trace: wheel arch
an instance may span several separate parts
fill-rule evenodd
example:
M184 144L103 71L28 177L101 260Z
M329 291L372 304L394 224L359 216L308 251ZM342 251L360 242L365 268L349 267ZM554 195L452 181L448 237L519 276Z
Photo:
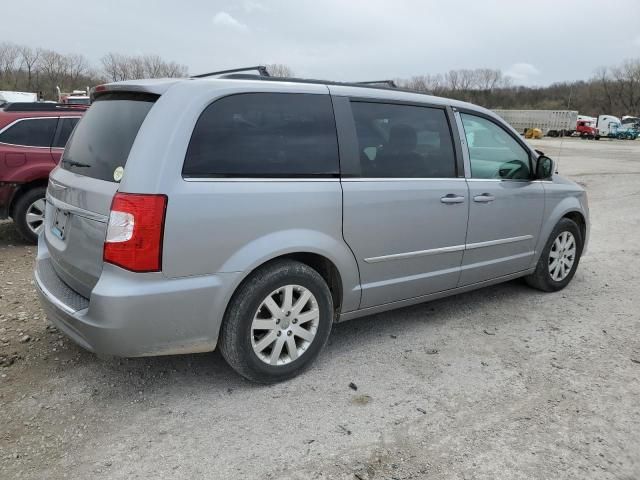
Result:
M234 294L242 282L258 269L277 259L288 258L299 261L308 265L320 273L326 281L335 296L333 301L340 307L340 311L349 311L357 309L360 303L360 282L358 266L355 257L342 238L322 232L308 229L297 229L269 233L246 244L227 259L220 269L221 272L242 272L233 290Z
M14 216L14 212L16 204L19 198L32 189L42 187L46 188L48 184L48 178L41 178L34 180L27 183L20 184L11 197L7 211L10 217L15 220Z
M578 226L580 230L581 235L583 244L584 244L586 240L587 228L586 221L585 217L583 213L577 210L573 210L564 214L562 218L567 218L575 222Z
M333 261L326 256L313 252L300 251L298 252L286 253L272 258L262 263L254 268L246 274L236 288L234 292L255 272L271 264L280 260L293 260L304 264L312 268L320 274L327 284L331 293L336 314L340 313L344 297L342 276L338 268Z
M541 228L540 235L536 245L536 254L532 263L533 266L538 260L553 230L559 221L563 218L569 218L577 223L583 238L583 252L586 248L589 230L587 207L583 204L578 195L568 195L563 197L555 202L551 202L546 206L544 218L545 218ZM548 200L554 198L547 196Z

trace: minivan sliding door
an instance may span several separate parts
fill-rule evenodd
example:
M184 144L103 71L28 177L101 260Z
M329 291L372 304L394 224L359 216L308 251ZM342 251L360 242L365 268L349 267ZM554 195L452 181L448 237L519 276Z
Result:
M341 139L341 159L343 195L343 228L344 238L356 256L360 271L362 292L361 308L369 307L416 297L457 287L464 249L469 203L466 183L456 162L457 157L447 110L443 107L395 103L366 99L350 99L335 96L334 102Z

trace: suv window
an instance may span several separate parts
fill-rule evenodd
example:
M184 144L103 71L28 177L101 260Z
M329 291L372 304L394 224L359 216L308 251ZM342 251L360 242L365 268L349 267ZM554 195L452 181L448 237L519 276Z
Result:
M218 100L207 107L198 120L190 141L183 168L183 176L188 177L285 177L337 176L339 172L339 162L336 129L331 101L329 95L274 93L250 93L229 96Z
M62 168L90 177L113 182L116 169L120 167L124 168L134 141L143 122L158 96L144 93L114 93L101 94L95 101L74 130L67 144L61 163Z
M462 113L461 117L465 132L470 158L472 178L487 179L531 179L531 171L529 155L526 149L522 146L508 133L501 127L489 120L478 116Z
M58 124L58 130L54 139L52 146L55 148L64 148L74 128L78 122L79 118L68 117L70 118L61 117Z
M58 118L54 117L52 118L47 118L31 119L27 118L19 121L0 134L0 143L4 143L18 145L40 147L50 147L57 124Z
M451 132L444 109L414 106L356 101L351 103L358 138L361 170L361 176L366 177L410 178L439 178L456 176L455 156Z

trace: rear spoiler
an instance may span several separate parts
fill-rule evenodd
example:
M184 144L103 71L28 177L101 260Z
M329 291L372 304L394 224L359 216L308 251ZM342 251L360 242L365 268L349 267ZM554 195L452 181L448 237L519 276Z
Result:
M106 93L122 92L139 93L144 93L159 96L163 94L174 84L185 80L181 78L173 78L171 79L161 79L139 80L127 81L110 83L99 85L91 89L90 96L92 102L97 98Z

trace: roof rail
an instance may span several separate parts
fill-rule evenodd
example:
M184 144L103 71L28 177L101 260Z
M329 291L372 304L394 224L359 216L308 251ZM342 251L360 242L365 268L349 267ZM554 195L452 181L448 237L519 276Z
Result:
M381 80L377 81L368 81L352 82L359 85L385 85L388 87L393 88L397 88L397 85L394 80Z
M0 107L4 112L35 111L69 111L86 110L90 105L76 104L66 104L42 102L14 102L12 103L5 103Z
M271 77L267 70L266 66L259 65L257 66L247 67L218 71L196 75L192 75L191 78L203 78L211 76L222 75L256 70L261 77Z
M264 77L259 75L242 73L224 75L222 78L228 79L247 80L269 81L274 82L290 82L312 84L343 86L356 87L372 89L392 90L415 94L432 95L431 93L423 92L397 86L394 81L360 82L346 82L317 79L310 79L291 77Z

